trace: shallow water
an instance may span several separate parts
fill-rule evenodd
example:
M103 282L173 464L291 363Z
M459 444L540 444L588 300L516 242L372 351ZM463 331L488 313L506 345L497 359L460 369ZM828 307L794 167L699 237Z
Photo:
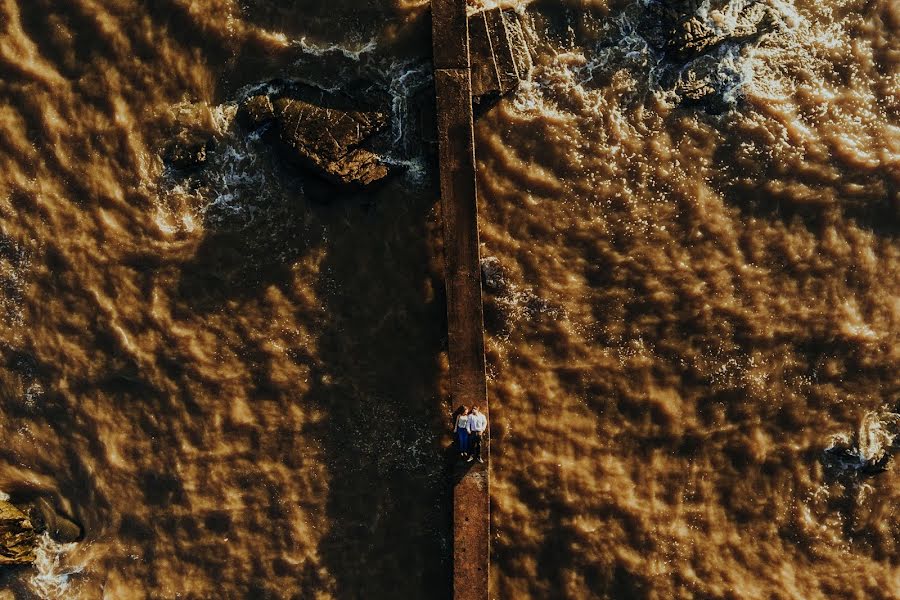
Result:
M45 541L37 567L4 574L2 582L23 598L315 598L448 597L450 570L449 494L445 483L444 314L433 149L426 133L430 89L428 2L28 1L0 1L0 425L0 488L15 500L42 495L85 527L85 539L71 546ZM770 0L777 26L753 44L725 44L715 52L716 110L682 104L665 83L673 70L635 22L648 3L550 1L522 4L538 55L530 82L479 117L476 127L485 287L492 449L492 596L499 598L891 598L899 596L895 464L874 475L865 466L891 453L900 409L898 189L900 177L900 10L893 0L834 2ZM376 193L325 199L320 184L283 163L235 121L237 102L276 77L364 93L392 115L390 160L402 171ZM216 138L207 166L189 174L165 167L160 150L186 125ZM714 27L729 28L731 15L698 7Z

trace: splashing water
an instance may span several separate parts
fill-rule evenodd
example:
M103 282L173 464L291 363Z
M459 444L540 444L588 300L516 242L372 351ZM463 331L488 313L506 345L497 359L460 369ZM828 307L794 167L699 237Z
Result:
M33 566L36 572L29 580L31 588L42 600L61 600L73 597L73 577L84 571L85 565L68 566L68 555L79 545L75 543L64 544L53 541L46 532L39 537L39 541L36 551L36 559Z

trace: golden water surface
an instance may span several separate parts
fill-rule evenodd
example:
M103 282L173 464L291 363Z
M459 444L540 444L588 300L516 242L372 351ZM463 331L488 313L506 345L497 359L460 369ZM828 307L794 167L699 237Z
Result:
M42 496L84 526L84 539L71 545L44 539L36 566L0 574L1 583L17 598L448 598L451 540L444 451L447 436L445 329L435 171L421 108L432 102L428 2L412 0L0 0L0 489L16 501ZM551 0L520 5L537 56L531 78L476 122L492 445L492 598L900 598L900 466L872 475L865 465L891 453L900 418L900 5L896 0L765 0L776 18L773 30L753 43L727 44L716 53L716 108L681 103L658 81L667 64L633 22L647 1ZM330 195L308 175L285 164L235 119L238 102L276 78L365 91L392 116L392 181L373 193ZM187 130L212 139L206 166L190 173L165 166L162 148ZM706 18L727 28L730 12L710 10Z

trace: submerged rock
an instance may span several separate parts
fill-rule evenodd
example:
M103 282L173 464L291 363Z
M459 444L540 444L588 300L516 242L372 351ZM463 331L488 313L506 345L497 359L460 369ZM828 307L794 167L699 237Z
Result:
M27 511L30 519L36 531L41 532L46 531L55 542L68 543L80 540L83 533L82 528L72 520L56 511L50 503L44 498L37 498L24 507Z
M544 315L557 320L563 313L562 308L548 300L542 298L529 289L520 289L513 282L506 266L497 257L489 256L481 259L480 264L483 295L483 309L485 328L492 334L506 339L517 321L539 319Z
M172 143L166 148L164 156L164 161L168 164L177 169L186 170L197 168L203 165L207 159L207 150L209 146L209 140L201 139L186 142L176 141Z
M487 292L495 294L503 294L508 292L510 288L507 271L497 257L491 256L481 259L481 267L482 285Z
M168 166L178 170L187 171L202 167L207 162L209 151L214 145L218 129L210 106L204 103L181 103L170 108L161 118L164 122L162 127L165 132L165 141L161 144L163 161Z
M858 449L847 446L835 445L825 449L826 464L830 467L846 471L856 472L865 475L875 475L883 472L887 470L888 465L891 460L891 455L886 453L876 457L865 457L860 455Z
M272 136L286 158L307 168L333 183L346 186L367 186L388 176L388 169L377 154L362 146L367 140L387 126L388 120L385 114L379 112L347 111L324 107L303 100L285 97L274 100L263 95L250 98L241 107L242 118L251 127L255 128L270 122L274 124Z
M0 500L0 565L18 565L31 564L36 558L37 533L29 517L22 511L8 502Z
M871 412L865 415L856 432L852 434L841 434L833 435L824 453L825 464L832 469L841 472L874 475L885 471L898 448L897 442L900 437L900 414L887 410Z

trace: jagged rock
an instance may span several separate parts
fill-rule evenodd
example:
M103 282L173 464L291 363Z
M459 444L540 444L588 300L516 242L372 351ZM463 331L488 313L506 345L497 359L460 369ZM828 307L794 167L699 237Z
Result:
M389 172L377 154L360 146L388 125L387 115L377 112L347 111L319 106L306 101L288 97L283 97L273 100L266 96L255 96L244 103L240 110L243 119L252 127L257 127L270 121L275 124L273 137L288 159L310 169L333 183L348 186L367 186L385 177Z
M696 67L688 68L682 73L675 85L675 90L683 100L691 102L700 102L714 95L716 90L712 83L713 81L713 74L707 69L703 69L701 64Z
M0 565L19 565L34 563L37 540L36 532L28 516L23 512L8 502L0 500Z
M514 89L522 79L527 78L533 63L530 49L518 15L515 11L495 8L475 13L469 17L469 36L472 90L472 95L477 98L489 95L504 94Z
M775 23L771 8L760 2L752 2L743 8L730 29L717 29L711 26L709 20L698 15L699 4L694 1L665 0L648 4L648 21L644 28L648 40L662 50L671 61L684 62L712 52L724 42L747 42L770 30ZM719 6L713 6L711 10L723 10L727 7L723 4Z
M248 127L254 128L258 127L275 118L274 108L270 98L265 95L259 95L250 98L244 102L239 111L239 116Z
M698 56L711 50L725 39L724 35L716 33L713 29L696 17L691 17L678 22L671 28L667 37L665 46L666 50L679 60L687 59L694 56Z
M771 7L761 2L752 0L732 19L723 16L735 14L735 7L729 4L730 0L708 0L702 3L697 0L650 0L645 4L637 5L631 14L661 66L659 84L661 88L673 93L679 103L701 105L707 112L718 112L728 106L719 91L728 85L728 69L722 66L723 53L719 51L724 44L741 47L757 41L760 36L772 30L776 24L775 14Z
M177 169L186 170L197 168L203 165L207 159L207 151L209 144L209 140L201 139L186 142L176 141L169 144L165 150L164 161L168 164Z
M163 121L164 140L160 144L163 150L162 155L163 160L168 166L180 170L191 170L201 167L206 163L209 151L214 145L217 133L217 127L209 105L202 103L182 103L173 106L161 117Z

